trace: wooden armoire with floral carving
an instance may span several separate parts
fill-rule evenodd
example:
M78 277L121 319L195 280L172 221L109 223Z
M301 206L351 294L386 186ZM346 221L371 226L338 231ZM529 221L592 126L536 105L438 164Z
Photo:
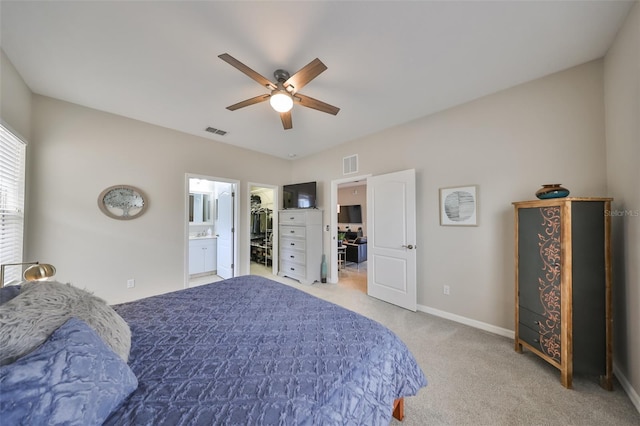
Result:
M612 390L612 310L610 221L612 198L583 198L571 197L518 202L513 203L515 210L515 263L516 267L515 350L522 353L524 347L560 370L561 384L570 389L574 373L599 377L601 386Z

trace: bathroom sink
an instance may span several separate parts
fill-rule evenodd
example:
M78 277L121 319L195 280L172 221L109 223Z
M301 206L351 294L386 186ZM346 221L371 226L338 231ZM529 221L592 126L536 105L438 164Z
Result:
M213 235L206 235L202 236L190 236L189 238L190 240L201 239L208 239L217 238Z

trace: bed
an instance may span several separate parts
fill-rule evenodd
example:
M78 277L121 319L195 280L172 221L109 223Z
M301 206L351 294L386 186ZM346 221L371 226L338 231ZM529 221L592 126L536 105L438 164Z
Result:
M403 342L391 331L375 321L286 285L258 276L241 276L219 282L117 305L112 308L128 325L132 337L127 364L137 382L135 388L114 406L104 421L105 425L213 425L230 424L330 425L349 424L388 425L393 415L402 418L403 397L415 395L426 383L424 374Z

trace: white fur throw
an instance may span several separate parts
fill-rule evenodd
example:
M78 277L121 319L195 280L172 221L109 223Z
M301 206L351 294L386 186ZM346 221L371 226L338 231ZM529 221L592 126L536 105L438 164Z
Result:
M30 352L43 343L51 334L71 317L77 317L90 325L105 342L111 348L127 363L131 342L131 332L128 325L106 302L86 291L72 286L53 281L54 282L33 282L23 284L19 295L8 302L0 305L0 365L5 365Z

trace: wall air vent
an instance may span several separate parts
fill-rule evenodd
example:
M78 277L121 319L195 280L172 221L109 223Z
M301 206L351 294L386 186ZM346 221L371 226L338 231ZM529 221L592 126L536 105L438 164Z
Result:
M358 172L358 155L356 154L351 156L345 157L343 159L343 174L345 175L354 173Z
M227 134L227 131L222 130L211 127L207 127L205 130L208 132L218 135L219 135L223 136Z

